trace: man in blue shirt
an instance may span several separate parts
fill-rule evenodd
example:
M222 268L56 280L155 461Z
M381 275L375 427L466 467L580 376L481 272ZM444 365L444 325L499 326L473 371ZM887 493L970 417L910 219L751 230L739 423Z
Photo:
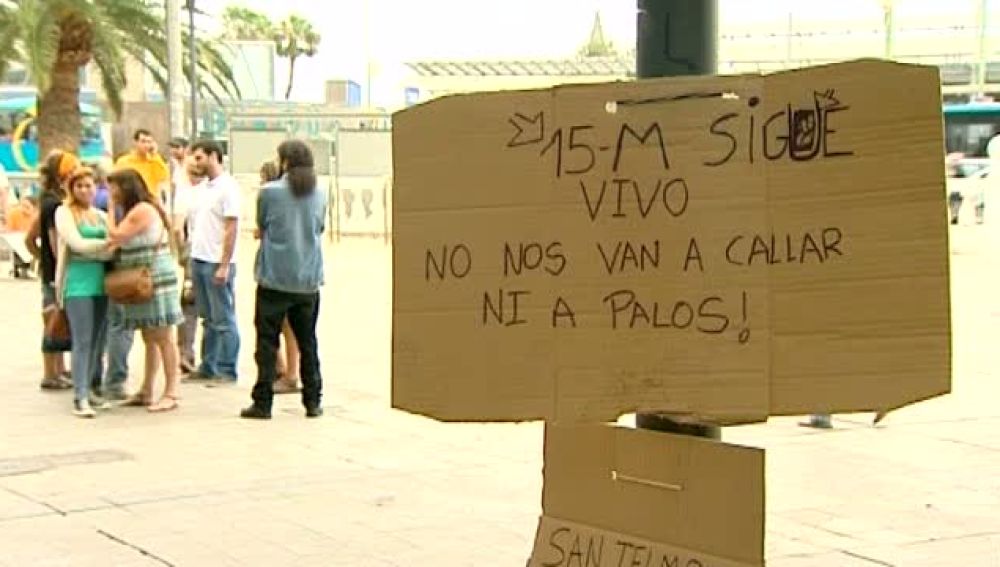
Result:
M306 144L298 140L287 140L278 147L278 157L282 177L263 187L258 198L257 221L261 239L255 265L255 279L258 284L255 303L256 350L255 359L258 369L258 377L252 393L253 404L241 411L241 418L270 419L274 394L273 385L276 378L276 360L282 324L287 316L301 351L302 400L307 417L313 418L322 416L321 399L322 389L316 333L320 302L319 289L324 280L322 246L322 235L325 229L326 198L318 189L312 153Z

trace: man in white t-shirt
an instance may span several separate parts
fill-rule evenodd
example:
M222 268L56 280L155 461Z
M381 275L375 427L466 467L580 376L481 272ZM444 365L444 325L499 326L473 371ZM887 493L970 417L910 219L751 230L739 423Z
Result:
M241 192L237 181L223 169L223 151L215 141L198 141L191 145L190 152L194 171L207 179L193 191L190 216L191 268L195 298L199 314L203 322L203 335L201 349L201 362L196 372L190 374L188 379L219 380L235 384L237 377L237 363L240 341L236 318L234 281L236 273L235 252L241 206Z

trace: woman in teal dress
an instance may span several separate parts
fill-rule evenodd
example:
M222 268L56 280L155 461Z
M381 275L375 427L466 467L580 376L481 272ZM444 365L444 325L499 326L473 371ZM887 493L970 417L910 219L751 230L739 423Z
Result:
M127 400L124 405L145 406L151 412L166 412L178 408L179 357L177 346L173 338L174 329L183 319L180 302L177 268L170 251L168 238L170 227L166 212L149 191L140 175L134 169L122 169L111 174L108 179L110 187L109 211L120 207L125 214L119 224L111 216L109 233L112 249L118 249L114 269L149 267L153 282L153 297L145 303L124 305L124 324L127 329L140 329L145 346L145 374L140 392ZM153 400L153 389L156 376L162 365L166 381L163 394L157 401Z
M104 288L105 262L111 257L107 250L108 225L105 213L94 206L96 188L94 172L87 168L77 168L67 179L68 194L62 205L56 210L55 223L58 238L56 278L56 295L58 304L65 310L73 339L71 364L74 393L73 414L89 419L96 415L95 409L106 409L110 406L99 396L103 372L102 361L106 338L106 319L108 303Z

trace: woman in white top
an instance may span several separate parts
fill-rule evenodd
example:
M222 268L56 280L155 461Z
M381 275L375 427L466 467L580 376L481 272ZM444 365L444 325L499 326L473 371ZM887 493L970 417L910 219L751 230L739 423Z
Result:
M108 225L105 213L93 205L96 192L95 175L89 168L81 167L72 172L67 179L68 194L62 205L55 211L55 226L58 237L56 276L56 301L66 312L72 337L71 365L73 386L75 391L73 414L90 419L96 415L94 408L105 409L111 406L99 397L103 372L102 361L105 348L108 301L104 288L105 263L110 257L107 248Z

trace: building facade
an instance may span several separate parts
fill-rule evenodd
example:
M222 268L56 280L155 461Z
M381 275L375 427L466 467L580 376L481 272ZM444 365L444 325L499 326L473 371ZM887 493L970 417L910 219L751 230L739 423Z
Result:
M867 57L886 58L906 62L935 65L941 68L943 94L947 100L967 100L985 95L1000 99L1000 9L989 10L990 0L953 0L948 2L872 1L867 4L854 3L854 11L819 10L812 2L802 2L785 11L773 9L746 18L725 9L734 2L720 2L719 74L761 73ZM586 44L575 57L542 61L416 61L407 63L411 74L404 88L419 91L421 100L452 93L506 89L542 88L564 83L612 81L633 78L635 66L634 50L624 53L593 53L594 41L602 41L599 17Z

